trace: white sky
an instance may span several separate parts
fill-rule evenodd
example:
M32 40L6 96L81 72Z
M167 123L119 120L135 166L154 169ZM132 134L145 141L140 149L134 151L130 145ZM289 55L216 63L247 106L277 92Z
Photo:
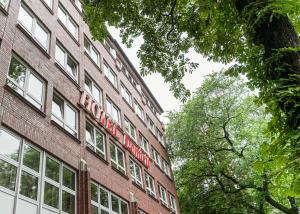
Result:
M167 83L165 83L161 75L156 73L148 76L142 77L153 94L160 104L166 113L167 112L173 110L179 110L181 105L180 101L176 99L170 91ZM198 69L191 74L187 73L184 79L184 83L187 88L192 92L200 86L204 79L205 75L209 74L214 71L218 71L222 69L225 65L218 63L210 62L198 54L193 51L188 54L188 57L194 62L200 63ZM127 48L127 46L123 44L121 39L119 35L119 31L117 29L110 27L109 30L111 34L118 42L132 63L139 72L140 61L137 56L137 52L139 48L144 39L140 38L135 39L133 44L131 48ZM166 118L162 117L163 122L167 122Z

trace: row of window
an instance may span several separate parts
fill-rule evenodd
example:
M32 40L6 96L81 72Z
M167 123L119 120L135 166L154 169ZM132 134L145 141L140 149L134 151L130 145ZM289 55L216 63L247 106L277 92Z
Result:
M18 18L19 23L23 26L38 43L46 50L48 50L49 46L50 34L47 30L35 16L31 13L29 8L22 4L20 10ZM57 41L55 51L55 59L57 64L73 79L77 82L78 78L78 63L64 47L59 41ZM135 112L142 121L146 120L144 111L143 110L136 100L133 102L132 95L128 89L121 82L121 93L125 100L132 106L134 105ZM71 24L75 22L73 22L68 14L64 8L59 4L58 12L58 16L62 23L64 23L69 30L75 34L79 31ZM100 65L100 54L92 44L90 40L85 36L84 39L84 47L86 52L97 65ZM147 115L147 125L150 131L157 137L159 142L165 147L164 139L163 135L155 126L152 120ZM91 81L86 79L86 88L101 105L102 103L102 98L100 94L100 89L95 86L96 84L91 85ZM117 76L107 64L104 64L104 73L110 82L118 89L117 80ZM119 123L120 123L120 115L119 111L117 107L110 104L108 109L110 112L113 119Z
M16 55L13 55L12 57L8 74L8 85L39 109L44 111L46 84L44 80L40 77ZM78 111L69 103L57 94L54 94L52 104L52 119L63 128L76 137L78 134ZM102 92L92 80L86 75L85 84L85 88L99 104L102 104ZM170 177L171 177L169 164L161 157L153 147L151 155L156 164ZM107 99L106 105L107 113L116 121L120 124L120 111L111 100ZM130 137L137 143L137 132L135 127L125 116L124 120L125 124L125 130ZM141 134L139 134L140 138L139 145L144 152L150 155L149 143L145 137ZM87 124L87 135L93 136L96 140L96 136L91 130ZM88 142L92 140L87 140Z

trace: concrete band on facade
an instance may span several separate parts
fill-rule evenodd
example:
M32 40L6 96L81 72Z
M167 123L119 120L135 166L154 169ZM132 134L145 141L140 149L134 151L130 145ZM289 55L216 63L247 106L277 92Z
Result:
M124 52L110 34L105 42L93 41L88 27L84 21L79 0L25 0L21 1L7 0L0 0L0 126L0 213L9 214L69 213L84 214L96 213L121 214L159 214L180 213L170 162L164 140L164 126L159 117L163 110L130 62ZM81 100L84 93L86 97L82 104Z

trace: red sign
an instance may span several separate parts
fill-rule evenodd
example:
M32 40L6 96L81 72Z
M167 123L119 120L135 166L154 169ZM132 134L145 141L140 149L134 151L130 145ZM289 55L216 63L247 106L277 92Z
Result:
M112 134L117 140L123 146L133 155L140 161L148 168L149 168L150 164L150 158L147 154L142 151L140 147L139 147L133 143L132 142L130 137L119 127L118 123L115 122L107 115L102 107L98 105L96 101L85 91L83 91L81 97L79 104L82 107L94 118L96 122L102 126Z

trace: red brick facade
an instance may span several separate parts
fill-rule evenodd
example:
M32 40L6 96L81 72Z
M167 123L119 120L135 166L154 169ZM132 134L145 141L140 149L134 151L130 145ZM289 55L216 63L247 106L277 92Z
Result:
M134 103L131 107L121 96L121 81L132 94L132 99L136 101L143 109L146 115L153 121L156 128L163 134L164 127L156 115L144 101L141 94L123 72L118 70L115 59L99 41L93 41L88 27L85 23L81 14L72 0L53 0L53 10L48 9L42 0L27 0L23 1L33 13L50 31L50 44L48 53L40 48L18 23L18 16L21 3L19 0L11 0L7 10L1 9L0 14L0 37L1 41L0 52L0 103L1 107L0 116L1 125L19 135L76 170L77 182L77 214L86 214L91 213L91 194L90 185L91 179L128 202L132 214L136 212L138 208L149 214L163 214L172 213L171 209L162 205L159 198L158 182L166 189L168 205L170 208L169 193L175 196L177 213L180 213L177 200L174 181L170 178L152 161L148 170L139 161L135 161L142 167L143 188L139 187L132 182L130 173L129 158L134 158L126 149L120 146L125 153L126 176L113 168L110 157L109 146L110 141L115 141L112 135L98 124L94 120L79 104L81 93L84 89L85 77L86 72L101 88L103 93L104 110L106 100L108 96L120 110L121 118L121 126L124 131L124 114L136 128L138 143L141 139L138 133L142 134L148 141L151 147L155 148L163 159L170 163L166 149L150 131L146 123L138 117L134 109ZM17 55L46 81L46 90L44 103L45 109L41 111L34 107L21 96L16 94L7 84L7 76L12 55ZM53 91L57 92L75 107L78 112L78 137L73 137L51 120ZM85 138L86 119L106 134L106 159L102 160L86 147ZM78 83L70 79L57 65L55 61L55 48L57 40L61 42L66 50L71 54L78 63ZM117 56L126 67L132 78L140 85L144 95L153 105L157 112L162 113L162 109L129 62L116 42L111 38L111 46L117 51ZM63 5L79 27L77 42L57 19L58 2ZM85 52L84 47L84 34L88 37L100 54L100 68L95 64ZM113 87L103 72L103 64L104 60L117 75L118 87ZM146 191L145 170L154 178L156 198L149 196ZM132 203L130 192L138 201Z

